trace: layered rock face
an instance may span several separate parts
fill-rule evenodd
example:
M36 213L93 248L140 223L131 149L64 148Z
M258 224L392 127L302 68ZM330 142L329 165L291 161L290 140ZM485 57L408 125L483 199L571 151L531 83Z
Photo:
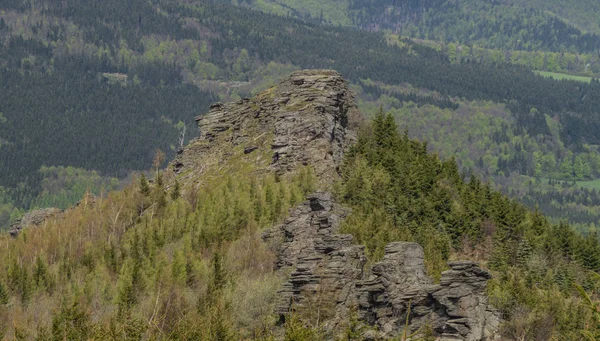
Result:
M200 137L190 143L173 163L174 171L184 177L195 178L209 167L224 163L236 153L243 153L247 159L251 160L267 170L274 171L281 175L291 171L302 165L312 165L322 184L326 184L337 177L336 170L345 149L356 140L355 132L347 128L351 120L359 115L347 83L338 72L327 70L306 70L296 72L277 86L266 91L251 99L246 99L233 103L212 105L209 113L196 119L200 130Z
M364 254L364 246L354 244L352 235L336 234L340 221L350 212L334 203L329 193L314 193L306 202L295 209L285 223L265 232L262 237L272 248L277 256L277 268L289 267L293 269L288 279L279 292L279 300L276 311L283 318L292 308L299 309L309 308L317 304L322 311L326 312L323 320L329 319L334 324L347 317L348 311L355 302L354 291L355 283L363 277L363 268L366 261Z
M370 338L392 336L396 336L405 328L407 319L410 327L409 334L423 332L428 329L440 336L440 340L465 340L469 341L494 339L499 327L499 315L488 303L486 292L487 281L491 278L490 274L472 262L449 262L451 270L443 271L440 284L434 285L425 272L423 249L417 243L395 242L386 246L384 259L372 267L372 276L368 279L356 282L356 294L359 304L359 315L361 319L371 325L379 326L381 333L372 333Z
M488 304L485 288L490 275L472 262L454 262L449 264L451 270L444 271L440 284L436 284L426 275L423 249L417 243L403 242L390 243L386 248L384 258L368 271L363 270L366 260L363 246L354 244L351 236L336 233L341 221L350 211L334 203L330 193L314 193L306 202L295 209L285 223L263 233L263 238L277 255L277 267L292 269L289 277L278 293L277 312L282 320L293 309L313 309L317 304L328 321L327 327L332 329L348 318L351 310L357 310L359 319L373 329L364 334L366 340L397 337L403 333L408 319L409 334L431 331L442 340L494 340L498 331L500 320L496 311Z

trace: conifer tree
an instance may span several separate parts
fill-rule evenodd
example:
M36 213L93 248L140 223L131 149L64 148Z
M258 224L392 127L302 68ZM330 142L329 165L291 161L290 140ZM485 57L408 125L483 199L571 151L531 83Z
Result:
M148 184L147 180L143 172L140 178L140 194L141 192L144 196L148 196L150 193L150 188Z
M57 315L54 316L52 322L52 340L87 340L91 333L91 323L89 313L81 307L79 302L76 298L70 303L64 300Z
M195 285L197 281L197 278L195 270L193 265L193 261L192 257L188 257L186 263L185 267L186 279L186 284L189 288Z
M179 180L175 180L175 183L173 187L170 195L172 200L177 200L180 196L180 185L178 181Z
M10 298L7 289L1 281L0 284L0 305L4 305L8 304Z
M157 171L156 182L154 189L153 199L156 204L157 208L157 212L162 212L167 205L167 199L164 187L163 179L163 175L162 172Z
M34 269L33 279L37 287L46 287L48 284L48 270L46 264L41 258L39 255L36 258L36 263Z

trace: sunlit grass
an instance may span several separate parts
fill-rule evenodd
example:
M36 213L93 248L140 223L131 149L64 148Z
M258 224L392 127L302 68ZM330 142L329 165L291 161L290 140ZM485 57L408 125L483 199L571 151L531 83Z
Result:
M561 80L564 79L590 83L592 79L592 77L580 76L571 75L567 74L551 72L543 71L536 71L536 73L542 76L552 78L557 80Z

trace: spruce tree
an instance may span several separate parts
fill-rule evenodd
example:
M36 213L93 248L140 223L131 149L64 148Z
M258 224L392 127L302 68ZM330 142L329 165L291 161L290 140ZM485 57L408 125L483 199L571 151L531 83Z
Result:
M46 287L48 283L48 270L46 264L41 258L39 255L36 259L36 263L34 269L33 279L37 287Z
M4 305L8 304L10 298L7 289L1 281L0 284L0 305Z
M170 195L172 200L176 200L180 197L181 193L180 192L180 185L178 181L176 179Z
M63 301L60 311L53 317L52 324L52 340L88 340L92 330L89 313L85 309L81 307L77 297L70 303Z
M140 178L140 194L141 192L144 196L148 196L150 192L150 188L148 184L147 180L144 174L142 174Z

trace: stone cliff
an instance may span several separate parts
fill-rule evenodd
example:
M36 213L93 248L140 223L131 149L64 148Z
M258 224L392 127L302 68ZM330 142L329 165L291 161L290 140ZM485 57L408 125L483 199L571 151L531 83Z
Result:
M21 231L23 229L30 226L38 226L42 224L45 220L54 216L58 214L63 211L56 208L44 208L30 211L26 213L9 227L9 232L12 237L16 237Z

